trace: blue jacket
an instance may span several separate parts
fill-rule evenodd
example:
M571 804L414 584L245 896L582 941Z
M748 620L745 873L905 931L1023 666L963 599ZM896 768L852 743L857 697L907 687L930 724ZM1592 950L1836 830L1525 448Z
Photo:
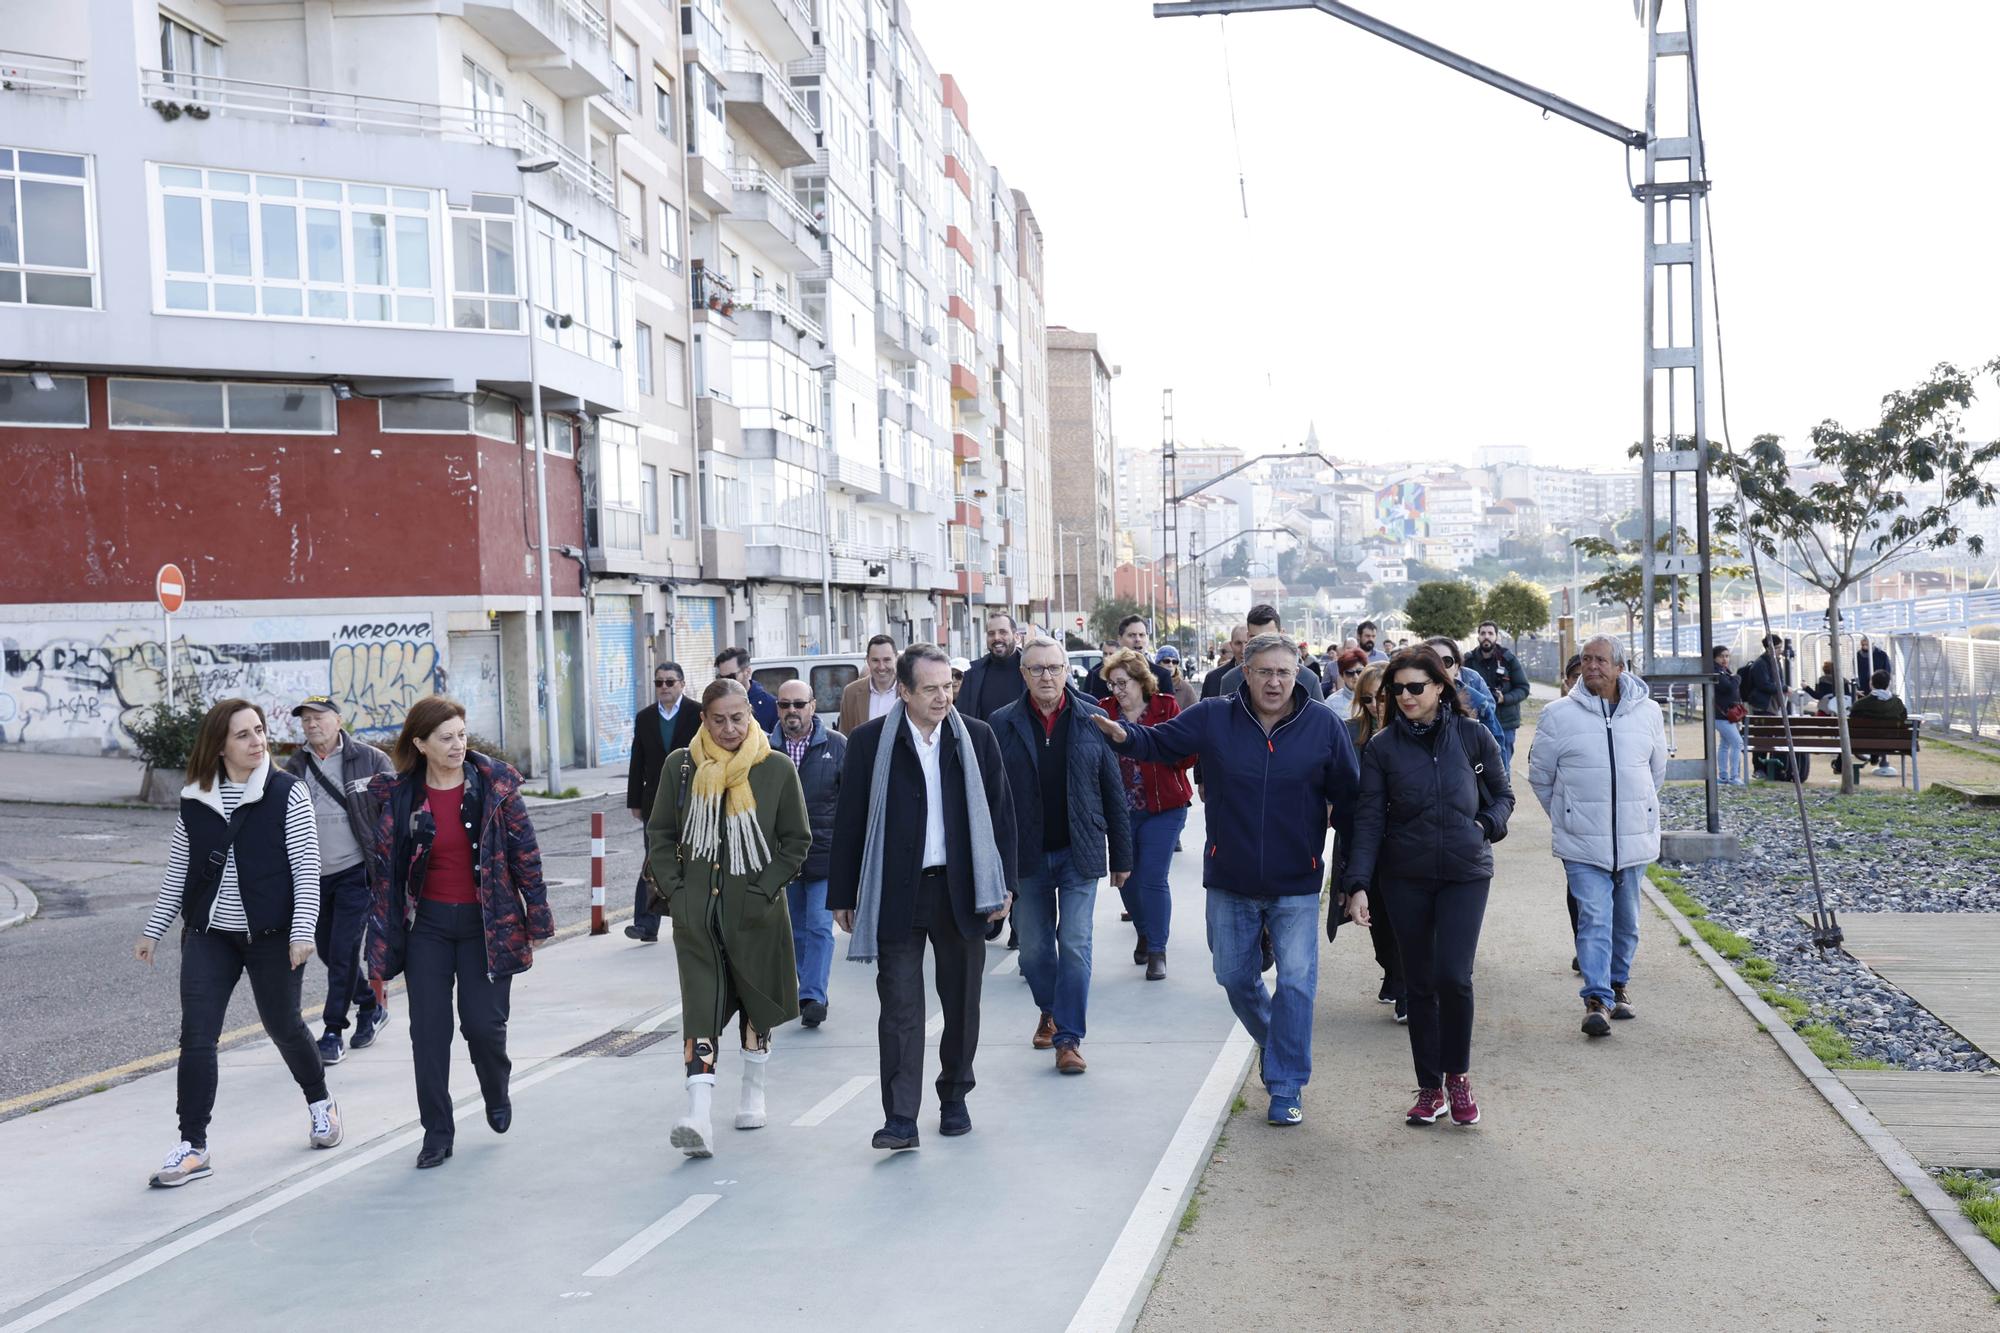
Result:
M1325 845L1331 805L1333 826L1346 844L1358 794L1358 761L1345 722L1311 697L1303 682L1294 685L1294 710L1266 735L1251 707L1248 690L1204 700L1155 728L1125 722L1126 741L1111 748L1141 761L1174 762L1195 754L1201 760L1206 796L1203 886L1259 898L1319 893L1325 880Z
M759 727L769 733L778 727L778 711L775 695L758 682L752 680L747 688L748 699L753 717Z
M798 875L799 880L809 882L821 881L828 878L834 816L837 807L848 741L816 714L805 752L798 766L799 774L812 833L811 847ZM789 758L781 728L772 728L767 740L774 751Z
M1504 744L1505 735L1498 717L1494 698L1490 689L1477 670L1462 662L1458 674L1458 690L1474 707L1479 722L1486 727L1496 740Z
M1119 765L1110 744L1090 719L1105 713L1073 688L1068 688L1070 718L1067 786L1071 862L1079 877L1101 879L1107 872L1105 853L1108 844L1110 872L1121 873L1132 869L1130 816ZM1039 774L1044 737L1042 724L1026 696L999 709L990 720L1003 758L1014 809L1018 859L1024 876L1043 861L1042 799Z

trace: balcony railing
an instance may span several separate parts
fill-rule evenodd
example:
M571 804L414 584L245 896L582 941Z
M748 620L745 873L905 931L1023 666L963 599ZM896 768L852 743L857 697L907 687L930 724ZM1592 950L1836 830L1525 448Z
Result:
M580 26L601 41L609 43L609 28L604 15L581 0L553 0L567 20Z
M738 190L762 192L772 199L801 227L807 230L816 241L821 235L821 224L779 179L760 167L733 167L729 172L731 183Z
M826 339L820 323L784 297L780 296L772 289L737 296L735 303L740 309L765 311L774 315L799 332L823 343Z
M0 49L0 90L79 98L87 94L87 74L85 61Z
M611 179L574 150L516 113L212 76L190 76L147 67L140 71L140 98L167 119L178 119L183 113L200 120L219 114L308 126L416 135L458 142L481 142L513 150L525 156L555 156L558 173L573 185L616 210L616 192Z
M732 47L727 50L727 71L761 75L766 83L798 116L815 134L821 128L816 118L806 104L791 87L786 74L760 53L750 48Z

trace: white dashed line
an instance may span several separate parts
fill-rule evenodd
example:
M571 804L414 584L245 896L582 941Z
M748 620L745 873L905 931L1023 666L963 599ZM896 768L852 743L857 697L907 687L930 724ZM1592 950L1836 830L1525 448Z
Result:
M615 1277L680 1230L720 1200L722 1196L715 1194L701 1194L690 1197L585 1271L585 1277Z
M865 1089L875 1084L875 1076L856 1076L814 1105L791 1123L791 1127L802 1128L817 1126L827 1120Z

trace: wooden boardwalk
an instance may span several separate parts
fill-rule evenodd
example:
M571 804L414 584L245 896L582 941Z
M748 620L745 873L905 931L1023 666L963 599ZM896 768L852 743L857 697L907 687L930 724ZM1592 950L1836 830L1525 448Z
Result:
M2000 1075L1932 1072L1836 1070L1837 1076L1869 1110L1924 1166L2000 1169Z
M1845 951L1908 995L1990 1057L2000 1061L2000 913L1859 913L1842 916ZM1926 1166L2000 1168L2000 1076L1969 1073L1840 1070L1834 1072L1857 1098Z
M1846 952L1900 989L1990 1057L2000 1062L2000 913L1860 913L1841 916Z

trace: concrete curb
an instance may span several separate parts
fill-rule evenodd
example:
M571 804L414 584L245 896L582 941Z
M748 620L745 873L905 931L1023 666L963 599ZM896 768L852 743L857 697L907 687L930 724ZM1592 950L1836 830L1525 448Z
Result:
M9 876L0 875L0 931L23 924L39 914L39 902L37 896L20 881Z
M1783 1018L1770 1009L1732 966L1718 955L1646 876L1641 875L1641 890L1729 991L1755 1019L1805 1077L1907 1191L1996 1293L2000 1293L2000 1247L1988 1240L1903 1145L1810 1050Z

